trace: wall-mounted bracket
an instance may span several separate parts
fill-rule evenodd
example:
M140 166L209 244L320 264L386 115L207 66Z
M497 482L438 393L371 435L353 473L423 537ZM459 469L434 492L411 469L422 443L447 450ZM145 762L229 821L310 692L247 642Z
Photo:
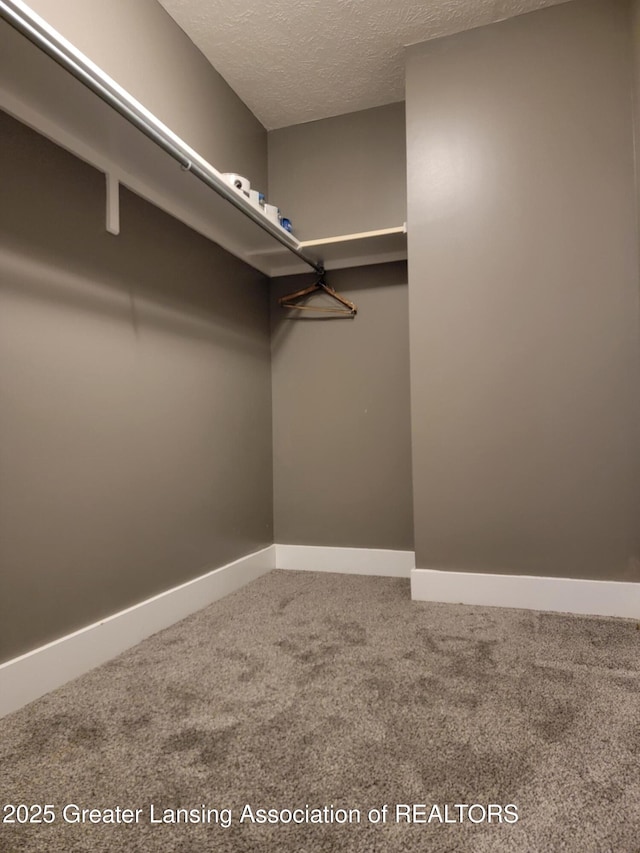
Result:
M119 179L113 173L107 172L105 176L106 180L106 229L110 234L117 235L120 233Z

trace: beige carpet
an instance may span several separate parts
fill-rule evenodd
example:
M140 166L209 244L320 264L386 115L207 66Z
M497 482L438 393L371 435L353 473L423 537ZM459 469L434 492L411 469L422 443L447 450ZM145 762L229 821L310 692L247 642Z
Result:
M52 824L0 824L0 851L185 853L263 851L291 853L413 851L627 853L640 852L640 633L632 621L410 602L408 580L276 571L147 641L117 659L0 722L0 804L52 804L45 814ZM116 807L138 810L138 823L65 823L65 805L104 810L97 817L117 819ZM287 808L309 823L252 823L246 807L276 810L275 819L288 820ZM151 823L152 818L185 816L178 809L210 810L208 823ZM416 805L417 823L397 822L397 804ZM516 823L504 822L508 804L518 807ZM384 823L377 811L388 805ZM349 810L351 823L340 823Z

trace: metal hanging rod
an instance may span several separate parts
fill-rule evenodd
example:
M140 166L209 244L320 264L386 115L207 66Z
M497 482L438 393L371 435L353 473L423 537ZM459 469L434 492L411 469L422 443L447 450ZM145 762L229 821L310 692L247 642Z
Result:
M282 229L262 216L224 181L208 162L201 157L142 105L37 15L20 0L0 0L0 16L61 66L178 162L184 170L189 172L229 202L286 248L319 273L325 272L323 266L308 256L296 246L291 244L290 239Z

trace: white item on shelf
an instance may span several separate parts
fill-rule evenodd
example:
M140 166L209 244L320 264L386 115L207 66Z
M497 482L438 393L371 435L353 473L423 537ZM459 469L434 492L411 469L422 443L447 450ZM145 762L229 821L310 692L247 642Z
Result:
M264 212L265 204L265 199L264 194L256 190L249 190L249 199L252 204L259 210Z
M264 208L264 212L268 219L274 223L280 226L280 212L278 207L274 205L265 204Z
M248 196L250 192L250 183L248 179L235 173L222 173L222 178L232 187Z

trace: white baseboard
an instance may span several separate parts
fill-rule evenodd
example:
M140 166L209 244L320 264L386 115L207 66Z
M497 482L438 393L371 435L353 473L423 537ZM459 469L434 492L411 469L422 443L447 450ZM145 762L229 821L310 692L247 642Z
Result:
M276 544L276 566L281 569L300 570L409 578L415 566L415 555L413 551L405 551L378 549L292 545Z
M414 600L494 606L640 619L640 583L503 575L416 569L414 551L288 545L272 545L164 592L0 665L0 718L118 655L154 633L169 626L243 586L274 568L411 578L411 593Z
M102 664L151 635L171 625L245 585L276 567L275 546L272 545L143 601L135 605L0 665L0 717L25 705L52 690Z
M592 615L640 618L640 583L544 577L487 574L423 569L414 569L411 573L411 594L413 600L504 607Z

